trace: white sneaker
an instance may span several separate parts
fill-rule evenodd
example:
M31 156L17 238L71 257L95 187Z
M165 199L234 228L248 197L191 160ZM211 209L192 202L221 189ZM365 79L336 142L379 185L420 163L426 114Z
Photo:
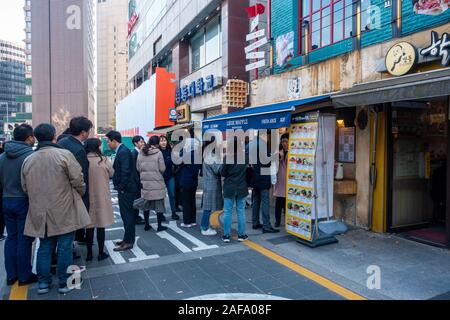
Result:
M191 226L193 227L197 226L197 223L192 223Z
M191 224L187 224L181 223L180 226L184 228L190 228L193 226Z
M203 230L201 231L202 235L207 236L212 236L217 235L217 234L216 230L210 228L207 230Z

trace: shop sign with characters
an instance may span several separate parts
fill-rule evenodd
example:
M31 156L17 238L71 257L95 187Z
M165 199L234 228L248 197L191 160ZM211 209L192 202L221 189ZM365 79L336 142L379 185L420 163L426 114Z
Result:
M189 99L194 98L198 96L202 96L208 92L213 90L218 84L217 78L213 75L209 75L209 76L200 78L192 82L181 87L176 89L176 104L178 105L183 102L187 102Z
M431 44L427 47L420 50L420 54L424 56L441 57L441 63L444 67L450 65L450 35L444 32L440 38L438 33L432 30L431 35Z
M391 47L386 55L385 61L387 70L391 75L398 76L404 75L411 71L415 65L417 61L417 51L415 47L411 44L407 42L400 42Z

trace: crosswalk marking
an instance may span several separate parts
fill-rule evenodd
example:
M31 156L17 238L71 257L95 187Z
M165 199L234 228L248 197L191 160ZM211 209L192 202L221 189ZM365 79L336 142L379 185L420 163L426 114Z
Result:
M126 261L119 252L115 252L114 249L116 247L114 243L115 241L119 241L120 240L111 241L113 240L109 240L105 241L105 246L111 258L115 264L122 264L126 263Z
M219 246L215 245L208 245L191 235L178 227L176 221L172 221L166 226L177 233L181 236L193 243L193 244L197 246L197 247L192 248L193 251L198 251L216 248Z
M192 251L191 249L190 249L182 243L177 239L165 231L157 233L157 234L160 238L168 240L171 243L176 247L183 253L193 252ZM157 227L157 225L156 224L152 224L152 226L155 230Z
M134 258L130 258L129 261L132 262L142 261L146 260L155 259L159 258L160 256L156 254L152 255L146 255L138 245L138 241L139 237L136 237L135 244L133 248L131 250L136 257Z

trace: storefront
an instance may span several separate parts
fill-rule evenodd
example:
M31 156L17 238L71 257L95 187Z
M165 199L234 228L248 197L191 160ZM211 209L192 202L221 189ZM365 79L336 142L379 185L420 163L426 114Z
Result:
M297 237L299 241L307 245L316 246L336 242L334 237L323 232L319 222L333 218L334 198L334 165L339 145L339 126L352 125L354 118L354 110L344 110L336 112L331 103L329 95L318 96L244 109L240 111L203 120L203 131L212 130L218 130L222 132L229 130L262 130L275 129L281 133L290 132L288 156L287 185L286 194L287 198L285 227L287 232ZM344 153L348 159L354 159L354 151Z
M405 75L400 74L388 79L364 83L332 96L333 104L338 108L345 108L357 106L369 106L371 111L372 135L370 151L372 167L371 182L371 219L381 221L382 231L395 233L410 239L437 246L449 246L450 226L449 189L449 160L447 155L450 151L448 133L450 99L450 68L443 68L437 62L428 67L435 70ZM406 72L414 69L412 64Z

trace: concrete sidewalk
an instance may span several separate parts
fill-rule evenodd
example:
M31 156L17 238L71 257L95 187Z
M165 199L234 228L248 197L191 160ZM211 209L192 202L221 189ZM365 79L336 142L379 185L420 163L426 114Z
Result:
M276 236L269 236L250 237L253 241L330 280L371 299L430 299L438 296L443 299L450 299L450 251L418 243L395 236L374 233L359 229L354 229L341 236L337 236L339 243L316 248L310 248L296 242L294 237L283 233ZM372 272L368 273L368 266L374 266L379 268L381 277L380 289L368 290L367 283L368 279Z

